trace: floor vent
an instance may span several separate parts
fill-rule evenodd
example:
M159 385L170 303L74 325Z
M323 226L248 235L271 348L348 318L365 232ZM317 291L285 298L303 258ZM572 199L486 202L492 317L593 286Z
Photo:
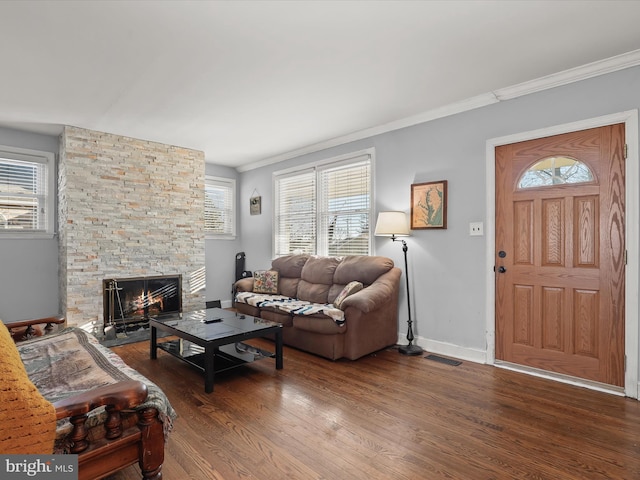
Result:
M458 366L463 362L459 361L450 359L442 357L437 355L431 354L428 355L423 358L452 366Z

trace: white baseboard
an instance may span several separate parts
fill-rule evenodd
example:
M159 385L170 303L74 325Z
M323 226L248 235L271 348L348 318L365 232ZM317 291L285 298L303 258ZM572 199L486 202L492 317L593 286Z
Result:
M422 347L427 352L437 354L462 360L471 361L477 363L486 363L486 351L464 347L461 347L457 345L432 340L421 337L416 337L413 342ZM398 344L402 345L407 344L406 335L399 336Z

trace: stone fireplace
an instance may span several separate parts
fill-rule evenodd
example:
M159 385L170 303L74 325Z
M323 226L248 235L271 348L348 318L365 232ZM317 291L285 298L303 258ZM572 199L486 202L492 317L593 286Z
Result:
M58 192L61 308L69 324L93 327L94 331L102 328L105 318L103 283L104 279L180 275L182 291L181 305L184 310L204 308L204 191L205 165L203 152L73 127L65 127L62 135L58 177Z

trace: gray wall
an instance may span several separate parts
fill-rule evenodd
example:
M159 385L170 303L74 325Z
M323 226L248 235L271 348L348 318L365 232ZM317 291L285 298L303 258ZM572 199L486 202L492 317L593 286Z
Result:
M375 171L376 211L393 209L410 211L410 184L444 179L448 180L448 230L415 230L408 239L409 271L415 332L423 345L450 352L456 348L473 353L486 352L486 270L485 254L486 237L470 237L468 231L470 222L486 222L485 147L488 139L640 108L640 66L586 80L380 135L247 172L241 175L241 197L244 202L255 187L263 196L263 213L261 217L251 216L245 208L239 211L242 233L242 249L246 250L251 270L269 267L272 253L272 172L292 166L328 158L369 147L375 147ZM403 264L401 246L383 238L376 238L374 253L391 257L399 266ZM406 334L407 309L403 283L401 290L399 336ZM626 179L635 183L639 179Z
M0 239L0 319L7 321L54 315L59 313L58 274L58 238L44 239ZM58 137L31 133L10 129L0 128L0 145L50 152L58 154Z
M409 276L412 287L412 307L416 335L434 344L451 345L470 350L485 351L485 237L469 237L468 222L485 220L485 145L487 139L632 109L640 108L640 66L629 69L373 137L240 174L231 169L206 164L206 174L238 179L238 240L207 240L205 245L207 274L206 300L230 300L231 284L235 276L235 255L239 250L247 252L247 270L269 267L272 254L272 173L287 167L327 158L369 147L376 148L375 173L376 211L391 209L409 210L410 183L444 179L449 180L448 229L440 231L414 231L409 240ZM0 319L11 320L58 313L57 275L58 263L57 240L0 240ZM0 128L0 144L58 153L58 138ZM391 257L400 266L403 261L400 245L381 238L375 240L375 253ZM262 196L262 215L249 216L248 201L255 191ZM400 336L406 332L406 296L400 302Z
M231 307L232 285L235 279L235 256L240 250L240 241L241 229L238 221L236 227L236 240L205 239L206 280L206 301L222 300L224 307ZM206 175L236 179L236 204L239 211L244 206L248 209L248 199L245 205L239 201L239 186L238 173L235 169L207 163L205 169Z

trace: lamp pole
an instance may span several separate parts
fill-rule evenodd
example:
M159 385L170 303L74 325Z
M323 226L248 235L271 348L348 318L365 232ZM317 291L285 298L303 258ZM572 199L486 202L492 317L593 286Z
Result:
M402 239L398 239L392 234L392 241L401 241L404 254L406 289L408 309L408 331L406 337L409 343L406 346L402 345L399 348L399 352L406 355L420 355L423 353L423 349L419 346L412 343L415 337L414 336L412 328L411 305L410 296L408 272L407 252L408 248L406 241Z

